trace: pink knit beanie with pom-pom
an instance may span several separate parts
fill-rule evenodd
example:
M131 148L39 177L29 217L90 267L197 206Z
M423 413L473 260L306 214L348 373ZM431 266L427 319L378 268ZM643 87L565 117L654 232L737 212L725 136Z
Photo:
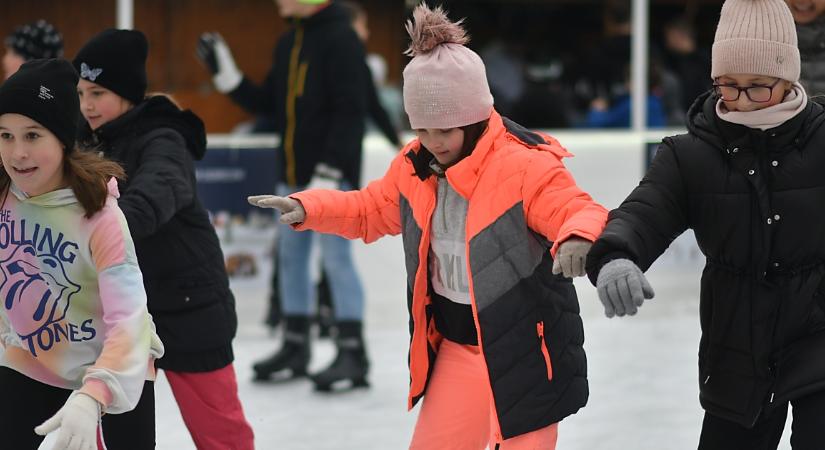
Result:
M405 53L413 58L403 71L403 92L404 106L413 129L437 128L444 129L466 126L489 119L493 108L493 99L487 81L485 67L480 57L463 44L470 42L460 22L451 22L441 7L431 9L423 3L413 11L413 21L407 21L406 28L412 40L410 47Z

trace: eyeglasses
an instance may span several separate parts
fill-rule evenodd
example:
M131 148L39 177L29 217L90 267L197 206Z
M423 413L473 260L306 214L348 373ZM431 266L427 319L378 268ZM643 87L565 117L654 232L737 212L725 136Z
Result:
M782 79L777 78L775 82L769 86L759 86L741 87L733 85L719 84L713 84L713 87L717 95L721 97L723 101L735 101L739 99L742 91L744 91L748 99L753 102L760 103L768 102L771 98L773 89Z

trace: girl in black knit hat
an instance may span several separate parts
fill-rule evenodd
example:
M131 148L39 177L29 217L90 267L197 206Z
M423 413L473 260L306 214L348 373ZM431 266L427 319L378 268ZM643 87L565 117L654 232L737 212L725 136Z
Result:
M46 434L53 433L56 442L50 449L96 450L102 427L109 448L133 448L134 436L154 436L154 422L141 419L154 417L153 381L155 376L153 360L163 355L163 348L152 324L132 239L118 204L115 178L124 176L121 167L93 153L76 151L75 140L80 113L76 93L77 73L67 60L37 60L27 62L0 86L0 300L0 397L5 405L0 410L0 422L3 426L2 447L6 449L37 449Z
M206 149L205 129L201 120L189 110L183 111L164 95L146 97L146 63L148 48L147 40L140 31L109 29L95 36L81 48L73 63L80 76L77 90L86 126L81 139L85 145L120 163L128 177L119 183L121 195L119 201L134 240L147 294L149 307L162 340L167 343L165 356L156 366L164 370L191 436L199 450L224 449L248 450L253 448L253 432L246 420L238 397L231 342L237 327L234 296L230 290L222 252L216 233L197 195L194 162L202 158Z

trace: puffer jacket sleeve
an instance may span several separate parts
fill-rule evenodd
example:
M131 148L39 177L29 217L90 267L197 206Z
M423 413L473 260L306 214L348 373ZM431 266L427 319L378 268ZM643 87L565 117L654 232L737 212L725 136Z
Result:
M554 256L559 245L573 235L595 241L604 228L607 216L607 210L576 185L572 175L564 166L559 157L551 152L537 150L526 165L523 187L524 206L528 226L546 237L554 244L550 251Z
M383 177L369 183L364 189L345 192L335 190L317 189L309 190L290 195L290 197L300 201L306 211L306 220L294 227L298 230L312 230L324 233L334 234L350 239L360 238L368 243L372 242L385 235L395 235L401 232L399 201L400 197L398 184L400 175L412 176L412 168L405 163L405 152L401 151L396 157Z
M590 251L587 262L587 274L594 284L602 266L613 259L626 258L635 262L644 272L688 226L687 203L687 195L676 152L667 138L661 145L652 163L643 179L618 208L610 212L607 226Z
M102 351L93 365L86 370L81 391L90 395L101 403L105 412L114 414L130 411L138 404L148 374L153 374L153 360L163 356L163 346L156 334L152 319L148 312L145 291L133 244L123 216L111 200L95 227L89 244L93 260L98 270L98 281L105 335Z
M119 204L127 220L133 239L139 240L154 234L179 211L193 202L195 193L194 163L182 135L171 128L162 128L151 131L141 138L141 156L135 172L130 175L128 187L122 191Z

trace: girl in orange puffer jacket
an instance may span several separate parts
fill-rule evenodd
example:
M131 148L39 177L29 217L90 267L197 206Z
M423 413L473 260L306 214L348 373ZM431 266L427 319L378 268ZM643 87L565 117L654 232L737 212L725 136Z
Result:
M582 325L572 277L583 275L585 254L604 226L608 212L578 187L560 159L571 155L552 138L529 131L496 113L481 59L464 45L468 40L459 23L451 23L442 10L420 5L414 12L414 22L408 22L413 59L404 70L404 106L418 137L402 149L382 178L357 191L309 190L284 197L256 196L249 199L253 205L281 209L281 221L301 230L313 230L371 242L385 235L402 233L406 259L411 337L409 356L411 376L408 408L426 394L411 443L412 449L498 447L505 449L555 449L558 422L585 405L588 394Z

